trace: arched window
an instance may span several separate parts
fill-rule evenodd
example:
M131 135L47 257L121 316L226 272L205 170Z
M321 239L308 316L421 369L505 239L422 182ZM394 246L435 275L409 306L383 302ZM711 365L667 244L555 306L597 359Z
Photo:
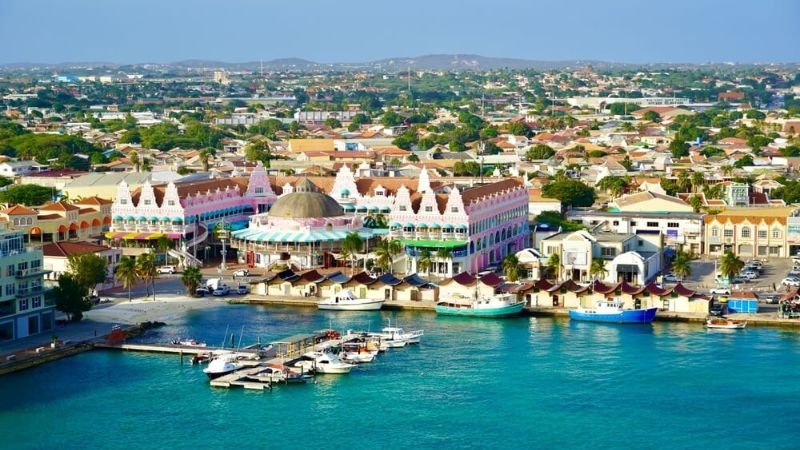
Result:
M751 231L750 227L743 227L741 230L741 237L744 238L750 238L751 236Z

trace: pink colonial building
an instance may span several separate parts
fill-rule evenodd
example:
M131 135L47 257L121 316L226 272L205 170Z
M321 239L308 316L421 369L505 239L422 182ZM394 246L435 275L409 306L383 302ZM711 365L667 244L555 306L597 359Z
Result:
M500 263L505 256L530 246L530 234L528 224L528 193L523 181L517 178L506 178L502 180L468 188L442 187L436 190L431 188L427 172L424 168L419 177L416 191L412 194L408 188L402 187L397 191L390 214L390 237L402 241L407 256L406 269L408 273L430 273L446 278L464 271L477 273L487 267ZM418 269L420 259L429 254L432 263L427 271ZM441 249L449 249L449 257L437 256Z
M140 241L152 241L164 236L182 243L177 251L185 259L193 260L186 250L206 240L209 228L223 219L235 228L245 228L249 216L267 211L276 198L265 169L259 164L248 177L219 178L176 182L153 186L149 182L132 192L124 181L119 184L115 201L111 208L112 222L106 237L113 241L146 244Z

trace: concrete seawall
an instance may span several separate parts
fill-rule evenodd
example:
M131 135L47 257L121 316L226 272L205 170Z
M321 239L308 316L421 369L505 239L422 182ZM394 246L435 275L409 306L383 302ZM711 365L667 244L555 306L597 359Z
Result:
M318 299L311 297L270 296L250 296L229 299L229 304L274 305L284 305L313 308L317 307ZM800 328L800 319L784 319L775 317L773 313L765 313L761 314L735 314L728 316L732 319L743 320L748 320L748 326L765 326L795 328ZM679 322L704 324L708 317L702 314L659 311L655 320L659 322ZM431 302L411 301L388 301L383 306L383 310L396 310L435 311L435 304ZM553 308L525 307L524 314L535 317L568 317L568 308Z

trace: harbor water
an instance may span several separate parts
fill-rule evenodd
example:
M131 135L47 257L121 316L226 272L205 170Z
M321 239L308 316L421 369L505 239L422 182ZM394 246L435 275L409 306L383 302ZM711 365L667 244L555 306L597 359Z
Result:
M217 346L223 341L226 325L237 336L243 328L243 343L266 342L327 327L376 330L389 324L426 331L421 345L390 350L346 376L320 375L314 385L282 386L266 392L210 388L201 367L180 362L179 356L97 350L0 378L0 448L19 449L344 448L426 449L457 448L618 448L788 449L800 446L800 432L793 420L800 416L800 335L795 331L756 327L738 331L708 331L696 324L660 323L644 326L571 322L567 319L520 318L499 320L441 317L425 312L322 312L307 308L226 305L188 314L185 319L144 335L143 341L166 342L178 337L195 338Z

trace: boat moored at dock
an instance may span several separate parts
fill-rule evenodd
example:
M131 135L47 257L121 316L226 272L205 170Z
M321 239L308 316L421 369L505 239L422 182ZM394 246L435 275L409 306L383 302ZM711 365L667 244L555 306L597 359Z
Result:
M706 322L705 326L709 329L719 329L728 330L743 329L747 326L747 321L741 320L735 320L724 318L714 317L716 318L709 318Z
M599 300L594 308L579 308L569 311L569 317L574 320L597 322L629 324L649 324L655 319L657 308L639 309L624 309L623 302L619 300Z
M384 302L384 299L363 299L358 297L351 290L346 290L332 294L330 298L320 301L317 307L321 310L350 311L371 311L380 310Z
M446 301L442 301L436 304L435 311L441 315L450 315L493 318L511 317L520 314L524 306L524 302L520 301L512 294L498 294L488 298L478 298L474 299L460 298L456 298Z
M207 375L210 380L232 373L242 368L242 365L237 362L234 353L226 353L224 354L218 355L211 360L208 365L203 371Z

